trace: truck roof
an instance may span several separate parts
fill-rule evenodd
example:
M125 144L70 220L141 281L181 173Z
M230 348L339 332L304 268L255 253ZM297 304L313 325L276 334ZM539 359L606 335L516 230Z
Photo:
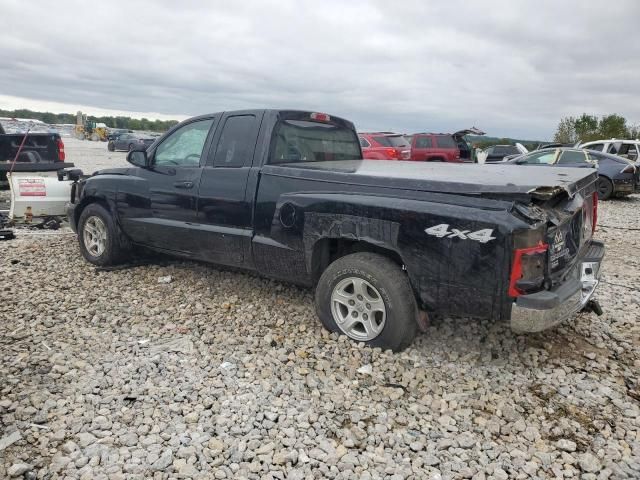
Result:
M214 112L189 118L178 125L198 119L207 118L213 116L232 115L254 115L271 114L278 117L283 117L288 120L302 120L321 121L311 117L312 115L321 116L327 116L330 123L340 124L356 130L354 124L350 121L343 118L328 113L308 110L280 109L247 109L245 110L237 110Z

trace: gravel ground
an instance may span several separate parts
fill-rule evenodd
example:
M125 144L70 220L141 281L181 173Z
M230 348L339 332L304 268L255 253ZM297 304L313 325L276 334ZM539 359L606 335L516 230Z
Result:
M40 235L20 231L18 238L0 246L0 478L139 479L147 478L406 479L640 478L640 358L639 241L636 229L640 223L640 196L601 203L598 237L606 241L608 249L599 296L605 315L581 314L558 329L536 335L516 336L502 323L464 319L434 321L409 349L399 354L370 349L324 331L314 315L311 292L246 274L221 270L201 264L168 259L126 270L98 271L81 259L75 238L66 230ZM124 161L124 153L107 153L105 144L66 140L68 157L86 171Z

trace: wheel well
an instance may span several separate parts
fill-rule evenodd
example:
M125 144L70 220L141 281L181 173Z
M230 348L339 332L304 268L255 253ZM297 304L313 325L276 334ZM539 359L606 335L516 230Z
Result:
M390 259L400 266L404 265L401 257L396 251L364 241L336 238L321 239L315 243L311 262L312 276L315 284L329 264L342 257L357 252L368 252L380 254Z
M95 197L85 197L75 209L74 214L74 221L77 228L78 226L79 220L82 213L85 208L89 205L95 203L99 204L104 207L107 211L111 212L108 202L103 199Z

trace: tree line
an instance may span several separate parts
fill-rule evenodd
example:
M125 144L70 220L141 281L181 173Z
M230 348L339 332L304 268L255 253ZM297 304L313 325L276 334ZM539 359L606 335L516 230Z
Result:
M569 116L562 118L559 123L554 138L554 142L572 144L597 140L614 138L623 139L635 139L640 137L640 125L628 125L625 118L617 114L604 115L599 118L594 115L584 113L578 117Z
M164 132L179 122L175 120L150 120L146 118L139 119L122 116L87 116L87 120L99 123L104 123L110 128L118 128L159 132ZM19 119L26 118L39 120L47 124L76 124L76 114L64 113L39 112L26 109L8 110L0 109L0 117L6 117Z

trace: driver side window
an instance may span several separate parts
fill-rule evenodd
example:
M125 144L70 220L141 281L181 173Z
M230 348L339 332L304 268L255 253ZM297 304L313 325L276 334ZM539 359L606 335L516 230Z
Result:
M182 127L174 132L156 148L154 156L154 165L169 166L196 167L200 165L200 160L205 142L210 129L213 123L213 119L207 119L190 123Z

